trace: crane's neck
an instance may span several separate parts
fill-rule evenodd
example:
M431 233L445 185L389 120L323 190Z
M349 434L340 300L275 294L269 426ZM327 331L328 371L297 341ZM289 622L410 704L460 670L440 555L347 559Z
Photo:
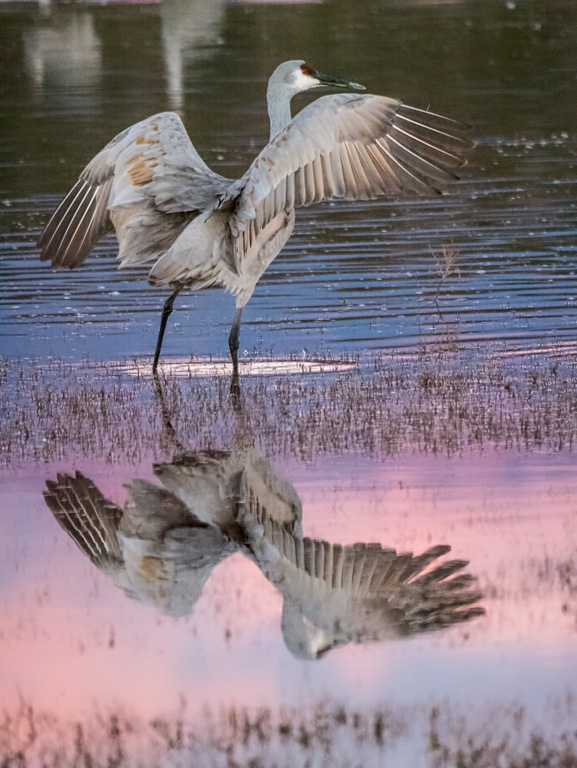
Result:
M291 118L290 102L293 94L284 85L269 81L267 92L267 103L270 122L270 137L271 139L290 122Z

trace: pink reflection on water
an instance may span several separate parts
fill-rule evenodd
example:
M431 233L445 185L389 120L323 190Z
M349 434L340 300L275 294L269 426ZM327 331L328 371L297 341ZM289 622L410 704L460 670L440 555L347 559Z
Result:
M418 553L435 544L451 544L451 556L471 561L468 570L479 577L486 594L486 616L464 625L406 641L350 646L331 652L320 662L303 662L290 655L279 632L282 598L255 565L237 553L214 569L191 616L177 620L161 614L152 606L129 599L89 562L60 529L41 499L44 475L9 477L1 496L0 525L5 534L1 548L0 589L2 671L0 693L5 706L22 695L36 706L68 717L89 709L94 702L126 702L144 717L177 707L183 695L193 710L204 706L301 704L316 697L362 704L392 699L413 703L441 696L459 700L474 690L478 699L522 698L526 702L566 691L574 668L577 606L573 595L561 577L576 554L577 484L571 456L530 456L490 452L450 460L418 456L376 463L360 457L326 461L309 468L292 463L284 471L302 501L304 535L345 544L363 540ZM106 496L121 504L126 496L122 484L135 476L153 479L149 465L134 469L82 466L82 472L91 477Z

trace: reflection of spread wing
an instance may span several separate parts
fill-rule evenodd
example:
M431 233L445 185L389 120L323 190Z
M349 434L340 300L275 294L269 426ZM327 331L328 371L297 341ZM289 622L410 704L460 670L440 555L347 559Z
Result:
M106 499L93 482L78 472L75 477L59 474L57 481L47 481L46 502L59 522L86 556L131 597L153 603L165 613L180 615L189 614L213 568L245 543L245 535L238 521L239 490L242 486L253 501L254 509L266 511L267 516L288 531L299 534L302 515L300 501L291 485L279 478L265 459L255 450L231 452L208 450L180 455L173 462L154 465L154 472L165 488L138 478L126 486L130 496L123 510Z
M287 526L289 531L299 534L302 517L301 503L292 485L280 478L258 451L251 449L233 452L209 450L182 454L170 463L154 465L154 472L164 485L190 509L199 520L218 526L224 534L241 543L243 534L238 525L237 510L239 496L256 509L265 509L270 519Z
M239 483L239 499L242 503L244 508L259 519L263 517L297 536L302 535L302 507L301 502L293 486L278 475L266 460L254 452L251 460L245 463L242 476Z
M351 642L362 642L391 639L443 628L482 614L484 610L476 604L482 595L472 588L473 577L468 574L454 575L468 564L464 560L450 560L430 569L433 562L450 550L449 546L437 546L416 557L408 553L400 554L376 544L359 544L344 546L295 536L263 514L249 514L241 513L249 548L262 571L284 596L282 628L285 641L290 650L299 657L315 658L331 648Z
M118 259L122 265L144 262L158 257L168 249L185 226L195 215L216 203L217 195L225 191L231 182L210 170L197 153L178 115L166 111L150 117L126 129L99 152L82 172L78 181L51 217L38 243L42 251L41 260L51 260L54 267L75 267L81 264L104 233L114 227L120 246Z
M96 486L78 471L75 477L64 474L58 474L56 482L48 480L46 484L48 489L44 494L45 501L62 527L70 536L81 550L96 566L105 571L121 567L123 558L117 535L118 527L123 514L122 510L104 497Z
M173 615L187 615L191 610L214 567L237 548L217 528L196 518L181 500L168 491L143 480L135 480L127 486L130 496L124 511L105 498L91 480L78 473L74 476L59 474L57 482L47 481L46 502L58 521L76 543L84 554L130 596L141 601L151 602L164 612Z

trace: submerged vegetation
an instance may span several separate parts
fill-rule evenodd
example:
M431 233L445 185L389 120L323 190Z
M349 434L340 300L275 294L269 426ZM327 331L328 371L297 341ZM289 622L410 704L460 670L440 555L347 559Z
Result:
M0 455L4 466L23 461L45 462L76 457L135 462L149 455L157 460L173 454L176 440L196 449L232 446L240 440L255 440L269 457L295 456L310 462L317 456L355 451L374 456L392 455L407 451L453 455L463 451L490 447L526 450L572 450L577 443L577 361L550 354L519 360L489 356L479 361L461 352L448 352L442 345L423 349L416 356L383 355L361 362L352 357L346 361L322 360L316 363L332 364L333 372L242 376L240 407L235 408L230 396L227 375L198 375L196 360L175 369L165 366L157 383L150 375L148 362L86 364L79 367L60 362L45 364L5 363L0 376Z
M188 715L184 698L177 714L144 719L126 711L95 710L90 716L68 721L50 713L38 711L24 701L0 714L0 765L4 768L90 766L94 768L162 767L191 766L198 768L290 768L315 765L330 768L375 768L384 765L407 765L418 756L420 765L436 768L492 768L503 765L513 768L575 768L577 764L577 735L569 726L571 716L576 716L574 702L554 702L551 714L561 718L546 739L533 716L520 704L462 713L447 704L417 707L386 705L367 712L319 702L302 710L236 707L205 710L194 719Z

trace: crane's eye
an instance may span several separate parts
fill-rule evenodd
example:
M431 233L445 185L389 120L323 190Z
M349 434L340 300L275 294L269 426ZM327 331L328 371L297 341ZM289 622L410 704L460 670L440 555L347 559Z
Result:
M316 77L316 71L312 67L305 63L300 66L301 72L305 75L313 77Z

